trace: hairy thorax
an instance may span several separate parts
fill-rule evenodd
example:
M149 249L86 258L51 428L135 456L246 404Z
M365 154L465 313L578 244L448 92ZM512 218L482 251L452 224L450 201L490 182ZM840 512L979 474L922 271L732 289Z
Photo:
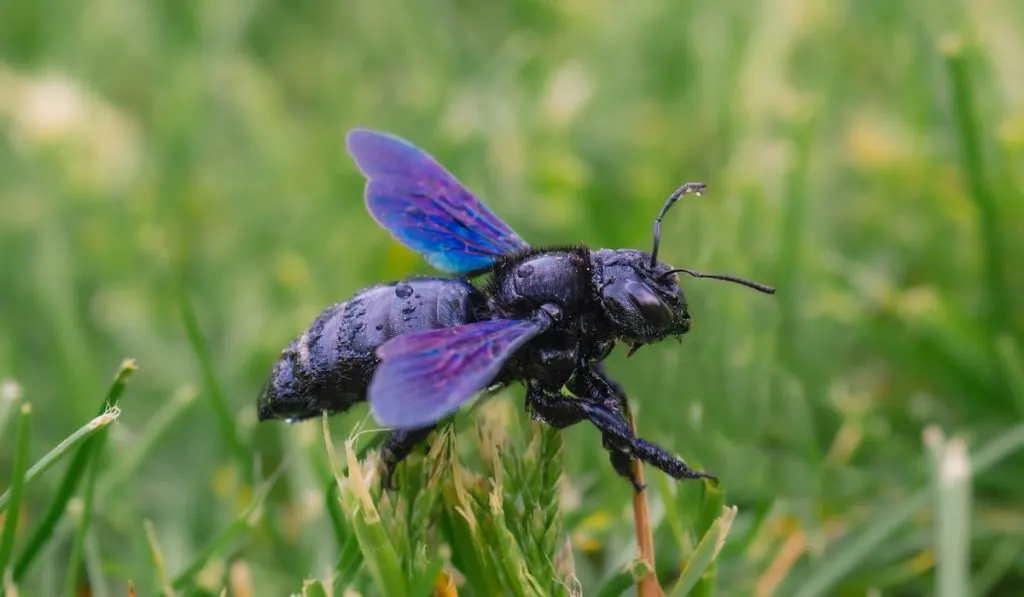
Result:
M493 316L511 319L532 317L542 306L555 315L554 325L543 334L530 341L507 369L507 373L551 389L559 389L568 379L584 355L585 349L583 342L595 328L594 319L600 315L595 310L595 299L589 251L581 247L539 249L503 260L495 269L488 293L490 310Z

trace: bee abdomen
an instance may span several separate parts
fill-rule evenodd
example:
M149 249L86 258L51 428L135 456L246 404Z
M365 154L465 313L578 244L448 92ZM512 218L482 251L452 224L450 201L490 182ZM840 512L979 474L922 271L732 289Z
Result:
M376 349L395 336L423 330L454 326L474 321L484 302L482 294L466 280L442 278L420 278L371 287L361 291L348 300L324 309L305 332L294 340L280 354L258 400L258 415L260 420L281 418L295 421L318 416L323 412L334 413L343 412L364 399L377 364Z

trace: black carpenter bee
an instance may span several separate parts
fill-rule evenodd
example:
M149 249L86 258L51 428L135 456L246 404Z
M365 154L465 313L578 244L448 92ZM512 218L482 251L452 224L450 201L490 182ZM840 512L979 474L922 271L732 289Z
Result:
M354 130L347 135L347 148L367 180L364 199L372 216L399 241L421 254L436 268L460 278L412 278L364 289L346 301L326 308L306 331L282 352L258 400L259 420L284 418L291 422L345 410L366 399L377 422L392 429L382 448L383 483L390 488L395 467L445 418L476 395L519 382L526 387L526 407L534 418L561 429L588 419L601 432L614 469L642 490L630 467L635 457L677 478L710 478L652 443L635 436L626 416L626 396L621 386L604 372L601 364L618 341L630 345L630 355L642 346L687 333L692 323L677 273L739 283L766 293L775 293L771 287L731 276L706 274L683 268L673 268L657 260L661 220L683 194L704 192L704 184L687 183L671 194L655 220L652 251L598 249L578 245L533 249L428 154L401 138L368 130ZM470 279L487 272L490 280L477 286Z

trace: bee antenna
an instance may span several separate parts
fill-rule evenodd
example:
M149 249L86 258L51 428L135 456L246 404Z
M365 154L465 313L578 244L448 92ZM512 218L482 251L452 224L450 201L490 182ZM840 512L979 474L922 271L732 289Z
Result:
M700 196L706 189L706 184L697 182L688 182L679 187L668 197L659 214L654 222L653 231L653 243L652 256L650 266L652 268L656 265L660 239L660 225L668 210L684 195L688 193L694 193Z
M662 274L662 278L675 273L685 273L697 278L704 278L720 280L731 282L743 285L766 294L775 294L775 288L757 282L744 279L736 276L719 274L708 274L699 272L685 268L677 268Z

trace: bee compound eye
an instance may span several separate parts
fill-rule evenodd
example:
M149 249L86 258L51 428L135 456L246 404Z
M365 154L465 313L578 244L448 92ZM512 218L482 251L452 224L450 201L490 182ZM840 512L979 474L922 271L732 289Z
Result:
M670 307L648 286L639 282L629 282L626 287L630 301L636 308L647 323L654 327L663 327L672 323L672 312Z

